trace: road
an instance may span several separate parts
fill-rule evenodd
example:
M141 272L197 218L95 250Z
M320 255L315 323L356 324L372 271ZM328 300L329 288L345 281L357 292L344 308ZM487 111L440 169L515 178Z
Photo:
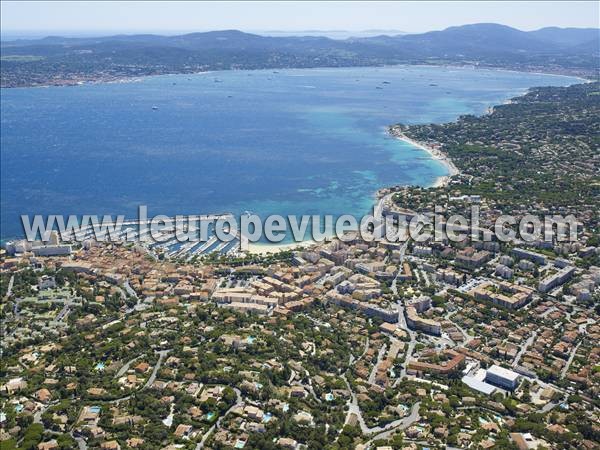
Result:
M328 323L315 318L303 313L299 314L299 315L306 318L311 321L317 325L322 327L325 328L331 328L331 324Z
M404 306L401 300L398 300L399 322L400 327L405 331L406 331L410 339L402 366L401 372L398 378L393 385L395 388L398 384L406 375L408 364L414 350L416 343L416 333L408 327L405 317ZM408 242L405 242L400 248L400 265L404 260ZM394 295L398 297L397 284L397 277L392 281L391 289Z
M565 378L567 374L569 368L576 354L578 349L581 344L581 342L579 342L574 348L572 351L566 364L561 371L561 378Z
M513 368L517 367L522 356L527 350L529 346L533 343L537 336L537 332L535 331L534 331L521 348L517 355L516 356L512 364Z
M416 337L416 333L409 328L406 323L405 318L404 311L404 307L401 302L398 302L399 316L399 322L402 328L408 333L410 340L408 344L401 372L394 384L395 388L399 383L406 375L406 373L410 359L415 348L417 342Z
M159 354L159 358L156 365L155 365L151 374L147 382L139 389L140 391L149 388L154 382L156 378L158 372L166 355L172 350L170 349L158 351L155 353ZM126 395L126 396L115 399L108 401L108 403L113 404L117 404L123 401L129 400L131 398L131 394ZM133 360L129 362L126 364L130 364Z
M143 356L144 355L140 355L133 358L127 362L119 369L115 375L115 378L118 378L122 376L128 371L131 364L136 360Z
M76 437L72 435L72 436L77 443L78 445L79 450L87 450L87 444L83 437Z
M167 349L156 352L159 354L159 358L147 382L140 390L149 388L155 380L163 361L166 356L171 350ZM75 436L71 431L71 435L77 443L79 450L87 450L88 446L84 438L80 436ZM127 362L117 373L117 377L125 373L131 363L143 355L141 355ZM120 403L131 398L131 394L121 398L115 399L108 402L110 404ZM43 411L39 411L39 417L34 417L34 423L36 420L40 421ZM236 392L239 401L240 396L239 392L236 388ZM226 414L230 411L229 409Z
M203 436L201 442L196 445L196 450L201 450L204 446L206 441L212 432L220 426L222 420L234 409L243 405L243 401L240 390L236 388L234 388L235 393L237 398L236 403L225 412L217 421Z
M404 361L402 364L402 367L400 375L395 382L393 386L395 387L399 384L402 379L406 377L408 365L415 347L416 345L416 339L411 335L411 340L408 345Z
M359 425L363 434L382 433L387 431L391 431L402 426L408 427L413 423L419 420L420 417L418 412L419 410L420 403L418 402L414 405L409 416L394 421L384 426L368 427L365 422L355 394L350 385L345 375L343 375L342 378L346 384L348 389L351 393L351 397L348 403L348 410L345 423L348 423L351 414L355 414L357 417Z
M50 321L51 324L56 325L61 322L64 317L70 312L70 307L74 305L79 306L82 304L74 299L59 299L53 298L51 299L44 299L43 302L46 303L59 303L63 304L63 308L57 315L54 320ZM15 320L18 320L20 317L20 309L21 303L28 302L33 302L29 299L25 299L19 298L14 300L13 312ZM16 328L7 333L3 330L6 336L12 337L18 329Z
M126 280L123 284L123 288L124 288L128 295L136 299L136 303L135 305L131 307L126 309L125 314L130 314L135 311L137 307L139 307L140 304L142 300L141 299L129 284L129 280Z
M139 298L137 294L130 285L129 282L129 280L126 280L123 284L123 286L128 294L133 297L139 300Z
M596 323L596 322L594 319L588 318L587 322L582 324L580 324L578 329L580 334L586 334L587 332L587 327Z
M289 378L287 382L289 384L291 384L296 375L296 374L295 370L291 369L290 377Z
M553 409L554 407L558 406L558 403L553 402L549 402L543 406L540 411L545 414L546 413Z
M374 441L379 440L386 440L390 438L392 434L399 430L403 430L409 427L420 420L419 410L420 406L420 402L417 402L411 409L411 411L409 415L401 419L395 421L389 424L385 427L385 431L380 432L371 438L366 444L368 448Z
M364 356L368 350L370 342L369 337L370 336L366 336L365 345L363 351L359 357L355 360L353 355L351 354L349 358L349 365L354 365L360 361Z
M550 314L558 310L558 308L553 306L546 310L544 313L540 314L540 317L545 318Z
M14 275L12 275L9 281L7 291L6 296L7 300L12 295L12 291L14 283Z
M464 340L463 345L464 345L470 342L473 338L473 337L468 334L463 328L456 323L451 320L451 317L456 314L459 310L455 311L452 311L446 314L444 317L446 320L452 322L453 326L458 330L460 331L464 338Z
M377 203L374 208L374 215L373 213L374 218L379 220L383 220L383 207L385 203L386 202L390 199L391 199L395 192L392 192L382 197Z
M163 350L156 352L159 354L159 358L148 380L142 389L146 389L150 387L154 382L156 378L158 371L160 368L164 359L166 356L170 351L170 349L168 350Z
M70 301L65 301L63 308L55 317L51 322L52 324L56 325L61 322L63 322L70 312L70 308L73 303L69 302Z
M375 380L377 373L377 369L380 364L382 361L387 349L387 345L384 343L381 347L378 353L377 360L371 371L370 375L368 380L369 384L375 384Z

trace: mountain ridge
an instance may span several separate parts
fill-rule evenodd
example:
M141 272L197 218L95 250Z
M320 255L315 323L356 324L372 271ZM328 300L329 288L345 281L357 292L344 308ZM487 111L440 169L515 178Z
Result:
M56 36L27 40L2 41L2 87L37 85L56 80L53 84L101 80L166 73L187 73L207 70L367 66L390 64L440 63L445 64L472 64L504 67L522 70L540 69L571 70L592 74L598 70L600 49L600 30L547 27L533 31L522 31L502 24L483 23L450 27L442 30L416 34L386 35L357 38L337 39L321 36L267 36L235 30L219 30L168 36L153 34L142 34L71 38Z

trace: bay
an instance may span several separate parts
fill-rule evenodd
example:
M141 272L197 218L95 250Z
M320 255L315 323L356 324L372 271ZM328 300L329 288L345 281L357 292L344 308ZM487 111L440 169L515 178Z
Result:
M196 214L250 211L259 214L352 214L359 217L372 207L374 191L384 186L402 184L429 186L446 173L445 167L417 148L388 136L387 125L451 121L463 114L483 114L488 107L523 93L531 86L574 84L579 79L552 75L468 68L397 66L373 68L302 69L216 72L199 74L150 77L131 82L63 87L2 89L1 101L1 232L3 238L22 235L19 214L121 214L135 218L139 204L148 206L149 214Z

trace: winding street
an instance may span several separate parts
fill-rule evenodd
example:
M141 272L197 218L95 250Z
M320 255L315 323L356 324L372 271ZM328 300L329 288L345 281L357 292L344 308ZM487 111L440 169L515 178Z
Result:
M370 375L368 380L369 384L375 384L375 379L377 374L377 370L385 355L387 349L387 345L384 343L381 347L378 353L377 360L371 371Z
M533 332L530 337L529 337L516 356L512 364L513 368L517 367L522 356L527 350L529 346L533 343L537 336L537 332L533 330Z
M393 386L396 387L400 382L406 375L407 370L410 359L415 348L417 342L416 337L416 333L409 328L406 323L405 318L404 311L404 307L401 302L398 302L399 316L399 322L402 328L408 333L410 340L408 344L404 360L402 364L402 368L400 373Z
M166 355L172 350L168 349L166 350L157 351L156 353L159 354L159 358L156 365L155 365L151 374L147 381L139 390L140 391L148 388L152 385L156 378L158 372ZM117 404L123 401L129 400L131 398L131 394L115 399L108 401L108 403L113 404Z
M8 284L7 291L5 298L7 299L11 297L12 293L13 286L14 282L14 275L12 275L10 279Z
M567 374L569 368L578 350L578 349L581 344L581 342L579 342L574 348L571 353L567 362L563 368L561 372L561 378L565 378Z
M212 433L216 429L220 426L222 420L234 409L243 405L243 401L240 390L236 388L233 388L236 394L237 399L235 404L228 409L216 422L203 436L201 441L196 445L196 450L199 450L203 448L207 439Z
M354 365L360 361L364 356L368 350L370 342L369 337L370 336L366 336L365 346L364 347L363 351L356 360L352 354L349 357L349 366Z
M416 333L408 327L405 317L404 305L401 300L398 300L399 322L399 327L406 331L410 339L406 352L401 372L399 376L394 383L393 387L396 387L399 383L406 375L408 364L414 350L416 343ZM405 253L407 248L408 242L405 242L400 248L400 265L404 261ZM394 295L398 297L397 282L397 275L392 282L391 289Z
M384 439L389 439L393 433L399 430L403 430L409 427L420 420L419 410L420 406L420 402L416 402L413 406L409 415L401 419L395 421L389 424L385 427L385 431L383 431L372 437L365 445L369 448L373 441Z
M125 374L129 369L130 365L135 361L144 355L143 354L135 357L125 363L116 373L114 377L115 378L119 378Z
M419 410L420 402L415 403L411 409L411 413L407 416L401 419L398 419L384 426L368 427L365 422L355 394L350 385L345 375L343 375L342 378L346 384L348 389L351 394L351 398L348 404L348 411L345 423L348 423L350 415L354 413L357 417L359 425L363 434L367 434L378 433L378 436L383 433L387 432L391 432L400 427L406 428L416 422L420 419Z
M142 389L146 389L150 387L152 385L156 378L158 371L160 368L164 359L166 356L170 351L170 349L166 350L162 350L157 352L159 355L159 359L152 372L148 380L144 386L143 385Z

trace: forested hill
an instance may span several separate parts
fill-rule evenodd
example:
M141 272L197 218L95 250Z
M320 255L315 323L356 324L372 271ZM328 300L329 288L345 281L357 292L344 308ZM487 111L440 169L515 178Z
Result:
M144 35L122 35L93 38L46 37L42 39L2 41L1 86L8 87L60 84L73 84L86 81L103 81L148 75L172 73L190 73L209 70L359 66L391 64L473 64L527 70L540 70L574 73L593 76L599 67L600 41L598 29L571 29L549 28L528 32L497 24L473 24L420 34L358 38L336 40L323 37L269 37L232 30L188 34L176 36Z

